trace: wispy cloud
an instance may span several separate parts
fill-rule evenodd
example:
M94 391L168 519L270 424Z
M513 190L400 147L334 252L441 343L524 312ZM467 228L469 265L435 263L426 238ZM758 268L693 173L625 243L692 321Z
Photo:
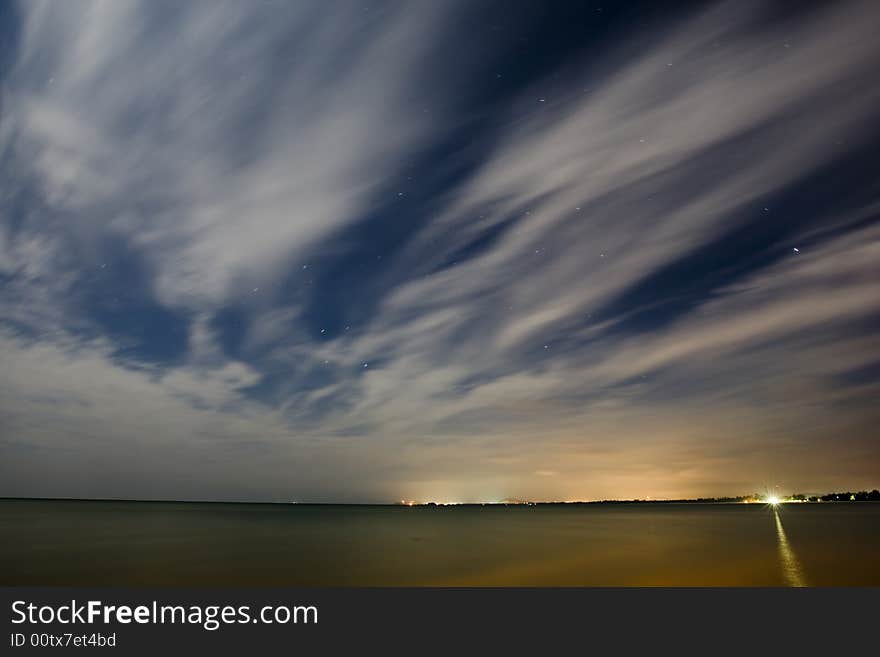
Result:
M0 433L9 493L41 491L33 477L71 458L77 475L60 479L52 492L218 497L345 499L662 496L750 490L754 476L804 486L876 478L876 379L847 377L876 365L880 278L876 186L862 170L880 103L875 71L880 60L872 3L839 3L781 15L760 3L720 3L646 33L634 31L594 57L575 49L563 65L521 82L502 105L480 105L474 89L506 75L501 41L492 57L448 65L443 57L481 31L464 5L387 3L374 8L197 3L75 2L22 4L19 46L3 83L2 166L11 173L0 184L0 306L3 318ZM89 474L108 467L126 475L89 480ZM840 475L826 468L833 451ZM360 311L336 307L348 298Z

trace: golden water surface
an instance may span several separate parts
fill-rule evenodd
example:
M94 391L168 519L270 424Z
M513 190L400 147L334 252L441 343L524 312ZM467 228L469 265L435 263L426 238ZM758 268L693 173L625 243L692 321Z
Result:
M224 585L271 586L322 585L559 586L718 585L725 586L880 585L880 503L787 504L776 509L761 505L659 504L414 507L0 500L0 585Z

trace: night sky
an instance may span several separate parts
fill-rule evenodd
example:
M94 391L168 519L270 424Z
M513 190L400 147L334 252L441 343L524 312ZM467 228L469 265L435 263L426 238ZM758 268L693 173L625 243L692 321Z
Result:
M339 502L552 500L743 494L774 487L789 493L877 487L880 480L880 6L875 2L303 2L110 2L0 3L0 495Z

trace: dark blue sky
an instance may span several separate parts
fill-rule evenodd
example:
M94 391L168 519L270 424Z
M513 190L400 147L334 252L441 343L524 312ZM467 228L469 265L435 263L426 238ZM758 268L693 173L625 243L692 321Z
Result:
M328 501L559 499L737 494L775 485L788 492L876 486L880 470L878 435L880 280L879 182L876 173L880 12L869 2L802 3L404 2L73 2L4 3L0 16L0 495L32 495Z

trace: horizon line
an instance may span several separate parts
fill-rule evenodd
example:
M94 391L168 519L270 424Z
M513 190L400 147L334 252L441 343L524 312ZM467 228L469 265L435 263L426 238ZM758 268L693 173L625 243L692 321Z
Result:
M766 502L766 496L748 494L748 495L684 498L615 498L588 500L522 500L513 498L497 501L484 501L450 502L403 500L392 502L331 502L286 500L230 500L208 499L140 499L136 498L31 496L0 496L0 501L57 501L80 502L122 502L145 503L190 504L214 504L327 506L383 506L402 507L425 506L527 506L531 505L640 504L671 503L737 504ZM876 492L876 488L871 491L864 490L806 494L797 493L779 498L784 503L871 501L878 500L821 500L822 496L845 495ZM806 499L793 499L800 496Z

